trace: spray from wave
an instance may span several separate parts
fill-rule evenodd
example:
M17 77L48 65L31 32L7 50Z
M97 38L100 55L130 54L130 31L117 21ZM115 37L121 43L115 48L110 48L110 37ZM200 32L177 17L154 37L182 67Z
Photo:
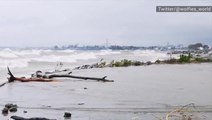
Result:
M146 62L147 61L155 62L155 61L159 59L159 60L163 60L168 59L170 58L169 54L168 56L166 52L157 51L153 50L137 50L133 52L134 55L142 58L142 60Z
M39 62L48 62L52 63L60 61L60 62L73 63L79 61L77 60L82 60L97 59L99 55L100 56L111 55L116 54L120 54L120 52L116 51L117 52L110 50L92 51L84 51L66 50L45 50L39 49L21 50L14 50L7 48L5 49L0 50L0 68L7 67L5 66L16 67L26 67L30 64L28 63Z
M154 50L145 50L125 51L118 51L108 50L90 51L70 50L64 50L36 49L11 49L7 48L5 49L1 49L0 52L0 68L5 68L6 66L15 67L20 67L18 68L27 67L29 64L34 63L43 63L41 62L50 63L55 63L59 62L70 63L75 63L79 61L77 60L86 60L103 58L106 56L116 59L117 58L113 56L118 56L118 59L134 59L144 61L151 61L153 62L159 59L161 60L168 59L171 57L165 53L167 52L156 51Z

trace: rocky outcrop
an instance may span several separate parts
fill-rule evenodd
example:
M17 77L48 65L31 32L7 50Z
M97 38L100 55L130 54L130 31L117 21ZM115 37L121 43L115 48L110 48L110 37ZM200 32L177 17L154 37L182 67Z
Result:
M10 112L17 112L17 110L18 106L15 104L6 104L4 108L2 110L2 114L5 115L6 115Z

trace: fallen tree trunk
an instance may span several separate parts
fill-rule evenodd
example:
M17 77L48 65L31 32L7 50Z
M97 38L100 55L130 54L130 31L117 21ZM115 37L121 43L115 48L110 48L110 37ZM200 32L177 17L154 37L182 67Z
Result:
M3 83L0 85L0 87L1 87L8 83L8 81Z
M95 80L105 82L114 82L114 80L112 80L104 79L108 76L101 77L103 78L92 77L88 77L76 76L67 74L65 75L58 75L54 74L47 77L51 78L49 79L57 77L62 77L73 78L87 80Z
M20 81L21 82L52 82L56 80L41 78L32 78L18 77L14 77L14 76L11 72L9 68L7 66L8 72L8 74L11 76L8 78L8 82Z
M33 78L31 77L32 78L18 77L14 77L14 76L11 72L9 68L8 69L8 74L11 76L8 78L8 82L20 81L21 82L50 82L57 81L52 79L52 78L61 77L73 78L78 79L89 80L93 80L105 82L113 82L115 81L106 79L107 76L101 77L103 78L92 77L88 77L78 76L70 75L71 72L68 74L61 75L57 74L47 75L49 76L43 75L48 78L40 77Z
M15 81L26 82L51 82L56 81L51 79L37 78L21 78L15 77L14 81L15 79Z
M12 119L17 120L55 120L57 119L52 119L44 118L36 117L30 118L26 118L18 116L11 116Z

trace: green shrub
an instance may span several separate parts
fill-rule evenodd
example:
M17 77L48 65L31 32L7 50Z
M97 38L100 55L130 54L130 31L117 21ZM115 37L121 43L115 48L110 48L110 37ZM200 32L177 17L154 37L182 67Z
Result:
M187 55L180 55L179 62L182 63L186 63L190 62L190 61L192 57L190 53Z
M119 61L116 61L113 66L117 67L121 67L122 65L123 64Z
M132 65L132 61L131 60L123 59L125 60L121 60L121 65L125 67L128 66Z

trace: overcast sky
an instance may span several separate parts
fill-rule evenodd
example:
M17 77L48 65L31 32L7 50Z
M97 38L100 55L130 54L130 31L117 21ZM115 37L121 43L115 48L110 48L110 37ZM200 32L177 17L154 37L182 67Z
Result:
M168 42L171 44L187 44L196 42L200 42L212 45L212 12L206 13L156 13L156 6L173 5L171 6L184 5L203 5L212 6L212 0L0 0L0 46L16 46L20 47L35 46L43 46L64 45L72 44L87 45L97 44L102 46L108 38L109 44L112 44L146 46L153 45L164 45Z

